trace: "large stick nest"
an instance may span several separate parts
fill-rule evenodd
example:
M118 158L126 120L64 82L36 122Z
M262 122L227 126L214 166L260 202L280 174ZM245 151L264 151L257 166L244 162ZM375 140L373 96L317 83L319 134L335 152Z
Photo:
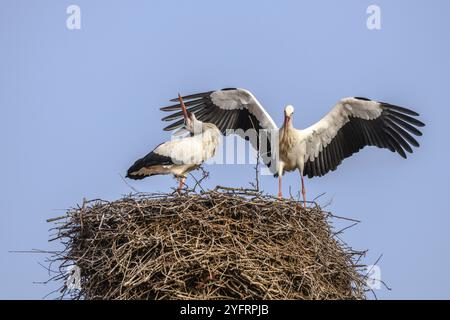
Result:
M64 250L53 256L53 261L59 263L59 272L55 279L62 282L61 298L83 299L364 299L366 289L363 265L357 265L364 252L353 251L335 236L330 225L330 214L321 210L317 205L304 209L294 200L279 200L255 192L241 191L215 191L198 194L173 195L161 194L141 194L129 196L113 202L97 200L85 202L79 207L68 211L67 215L50 220L56 223L56 236L64 245ZM64 271L71 265L76 265L81 271L81 290L70 290L65 283L70 274Z

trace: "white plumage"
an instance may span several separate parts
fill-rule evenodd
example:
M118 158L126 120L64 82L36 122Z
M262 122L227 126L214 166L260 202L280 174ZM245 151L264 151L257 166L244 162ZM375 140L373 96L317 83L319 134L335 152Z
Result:
M202 128L201 131L191 136L179 138L161 144L152 151L158 154L170 158L175 165L191 165L196 166L200 165L208 159L214 156L219 142L220 132L216 127L205 125L205 126L201 123Z

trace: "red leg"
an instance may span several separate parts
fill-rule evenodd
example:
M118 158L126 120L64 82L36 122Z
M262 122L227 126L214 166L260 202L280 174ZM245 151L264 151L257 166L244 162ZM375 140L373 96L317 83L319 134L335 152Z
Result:
M302 192L303 200L304 208L306 208L306 191L304 183L304 179L302 173L300 173L301 177Z
M183 189L186 177L185 179L185 177L181 177L179 181L179 186L177 190L179 194L180 193L181 193L182 188Z
M279 182L278 189L278 199L281 200L282 198L282 174L279 174L279 178L278 176L279 181L277 182Z

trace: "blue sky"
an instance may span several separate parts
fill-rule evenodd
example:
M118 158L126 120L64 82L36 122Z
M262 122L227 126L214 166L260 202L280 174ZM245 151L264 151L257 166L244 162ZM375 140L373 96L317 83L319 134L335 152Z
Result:
M234 86L250 89L280 125L285 104L296 106L294 125L300 129L316 122L343 96L364 96L412 108L421 114L421 119L426 122L420 148L407 161L385 150L368 148L347 160L333 174L305 181L310 199L326 191L320 202L332 201L328 209L339 215L362 220L361 224L347 231L343 238L356 249L370 249L364 262L373 264L382 253L380 264L382 278L393 290L376 290L378 298L450 298L450 211L447 203L450 155L448 148L448 120L450 113L447 96L450 85L450 2L445 0L425 1L346 0L342 1L169 1L43 0L39 1L3 0L0 4L0 147L2 153L0 160L0 298L41 298L55 287L32 283L47 280L47 272L37 263L45 260L40 254L10 253L15 250L54 249L58 244L48 243L50 225L44 221L81 202L83 197L113 200L131 191L121 177L132 162L169 137L162 129L160 108L179 92L188 93ZM212 176L205 185L246 186L255 174L250 165L206 166ZM162 176L129 183L140 191L167 191L176 184L170 176ZM368 30L366 9L371 3L381 7L382 30ZM81 7L81 30L68 30L66 8L73 3ZM277 181L267 175L261 181L264 191L276 195ZM297 191L300 177L293 173L285 176L284 183Z

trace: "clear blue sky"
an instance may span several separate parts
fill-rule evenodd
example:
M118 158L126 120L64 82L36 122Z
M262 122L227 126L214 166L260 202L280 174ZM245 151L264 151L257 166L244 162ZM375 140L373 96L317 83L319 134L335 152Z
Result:
M450 298L450 216L448 200L450 169L448 134L450 74L450 2L446 0L424 1L349 0L343 1L144 1L43 0L39 1L2 0L0 4L0 169L0 298L41 298L55 287L32 284L47 279L47 273L38 263L45 259L41 255L9 253L13 250L52 249L56 245L47 243L49 224L44 220L64 213L64 209L81 202L83 197L113 200L132 190L121 179L130 163L170 136L163 132L162 114L158 109L178 92L187 93L233 86L247 88L255 94L279 124L282 120L282 108L289 103L296 107L295 126L301 129L317 121L342 97L358 95L406 106L418 111L426 123L420 149L406 161L387 151L368 148L347 160L334 172L324 177L305 181L310 198L326 191L320 202L333 201L329 209L336 214L362 220L361 224L345 233L344 239L354 248L370 250L365 262L372 263L383 253L380 265L383 278L394 290L377 290L380 298ZM245 186L254 176L251 166L207 166L212 175L207 185ZM141 191L168 191L175 183L168 175L130 183ZM382 30L371 31L366 28L366 9L371 3L381 6ZM72 3L81 7L81 30L67 30L66 9ZM263 190L276 194L277 181L268 175L262 179ZM285 185L298 190L298 174L285 175Z

